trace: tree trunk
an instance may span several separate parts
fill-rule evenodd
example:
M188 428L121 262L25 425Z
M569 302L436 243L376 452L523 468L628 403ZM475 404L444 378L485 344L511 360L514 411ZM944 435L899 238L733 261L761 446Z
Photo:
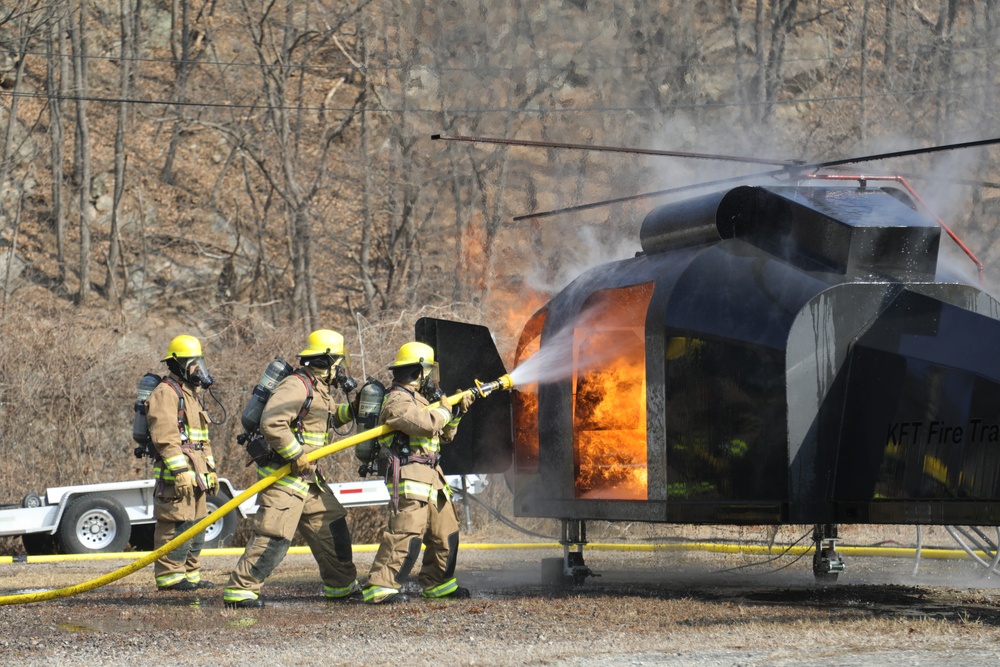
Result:
M175 181L174 162L183 124L183 108L186 101L186 86L192 66L191 60L192 56L191 41L192 34L189 15L190 5L189 0L179 0L180 6L180 27L177 27L177 0L171 3L172 15L172 35L171 46L176 60L175 103L175 119L172 127L170 140L164 164L160 176L162 181L173 185ZM178 49L177 43L178 39L180 44Z
M18 116L19 96L13 95L11 101L0 154L0 189L11 171L13 159L11 155L11 145ZM18 90L23 74L26 61L25 54L28 49L31 32L28 23L28 19L23 15L18 18L20 39L18 45L18 63L16 68L14 84L14 91ZM0 198L0 221L4 216L2 198Z
M894 65L895 55L895 26L896 0L887 0L885 7L885 41L883 59L883 63L886 68L890 68Z
M75 162L75 171L79 194L78 200L79 204L80 242L79 289L76 300L77 305L85 306L90 288L90 272L89 268L90 254L90 191L91 187L89 133L86 96L88 95L86 22L87 6L86 0L78 0L78 21L70 20L70 37L72 45L74 78L76 103Z
M56 256L58 268L58 285L65 286L67 277L66 254L66 230L65 209L63 196L64 176L64 161L63 150L64 134L63 119L65 87L64 65L66 61L65 54L65 41L62 17L57 15L58 7L51 5L50 33L47 46L46 79L46 91L48 98L51 175L52 219L56 241Z
M115 289L115 280L120 255L119 234L119 226L120 204L124 187L126 158L124 143L124 136L127 128L128 110L128 101L131 91L131 62L135 56L134 43L132 36L132 0L119 0L121 40L120 77L120 99L114 146L114 188L106 272L104 286L104 292L109 305L122 298L122 291Z
M864 0L862 11L860 34L859 99L859 134L861 147L867 144L867 103L868 51L868 25L870 6L870 0Z

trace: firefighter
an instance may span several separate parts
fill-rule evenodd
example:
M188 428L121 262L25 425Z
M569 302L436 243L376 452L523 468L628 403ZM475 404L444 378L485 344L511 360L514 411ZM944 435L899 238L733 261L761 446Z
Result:
M309 335L306 349L299 353L301 367L280 381L267 401L260 419L260 430L272 451L271 460L258 468L258 476L263 478L289 463L291 472L257 495L258 510L253 520L253 533L224 590L224 604L230 608L256 608L265 606L259 594L263 582L284 558L297 528L308 545L319 567L325 597L329 600L346 600L361 596L353 558L351 537L346 518L346 511L328 487L320 471L304 455L329 443L329 425L338 427L352 421L355 408L348 403L337 404L332 392L338 386L345 389L355 385L345 371L347 356L343 336L333 330L316 330Z
M206 495L218 492L218 478L209 438L209 416L204 407L202 394L213 382L204 361L200 340L193 336L180 334L171 341L163 361L170 372L153 390L148 399L147 417L150 439L157 453L154 459L154 516L156 520L154 532L154 549L158 549L207 515ZM155 583L159 591L187 591L215 586L201 578L200 558L205 536L201 533L157 560L154 566Z
M462 414L466 412L474 399L469 392L452 408L438 386L438 368L432 347L418 342L408 342L400 348L392 365L393 383L383 402L378 422L397 429L379 438L379 444L389 452L389 465L385 481L391 497L389 522L369 574L369 581L363 593L365 603L387 603L399 598L399 589L413 567L423 544L426 548L418 578L423 598L469 598L469 590L459 586L454 575L459 540L457 512L451 498L452 493L438 464L441 442L450 442L454 437ZM442 405L433 409L427 407L439 399Z

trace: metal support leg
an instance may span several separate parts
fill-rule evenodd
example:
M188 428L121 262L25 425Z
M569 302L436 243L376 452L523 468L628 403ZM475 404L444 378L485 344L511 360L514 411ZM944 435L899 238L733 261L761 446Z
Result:
M562 524L562 536L560 543L563 547L563 559L564 575L572 579L573 583L578 585L583 583L589 576L601 576L594 573L585 565L583 550L587 543L586 532L586 524L584 520L573 520L563 519Z
M814 548L813 559L813 573L817 582L830 583L836 582L839 573L845 570L845 565L840 555L836 550L836 544L839 540L837 524L814 524L813 539Z

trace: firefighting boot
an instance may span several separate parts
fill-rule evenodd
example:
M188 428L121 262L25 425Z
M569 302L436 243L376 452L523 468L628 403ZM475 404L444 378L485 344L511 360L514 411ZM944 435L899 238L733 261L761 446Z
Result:
M456 578L452 578L444 583L422 591L422 597L430 599L468 599L471 595L470 591L466 588L458 586Z
M337 602L358 602L363 600L362 585L355 579L349 586L342 588L332 588L324 585L324 595L328 601Z
M239 588L225 588L223 598L225 607L230 609L247 608L260 608L264 606L264 603L257 593Z
M215 584L209 581L202 579L200 575L200 571L192 572L187 573L187 580L192 583L195 584L198 589L210 589L215 587Z
M370 586L364 589L363 594L363 599L365 603L374 604L381 604L390 603L400 598L398 589L378 586Z

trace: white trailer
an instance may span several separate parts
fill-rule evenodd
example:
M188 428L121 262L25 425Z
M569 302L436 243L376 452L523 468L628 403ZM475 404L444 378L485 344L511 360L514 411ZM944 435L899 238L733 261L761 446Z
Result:
M135 550L147 551L152 549L155 521L153 517L153 479L48 488L44 494L28 493L19 505L0 505L0 536L20 536L27 555L39 555L58 553L80 554L123 551L130 543ZM385 505L390 499L385 485L380 479L330 484L331 489L345 507ZM216 521L205 530L205 548L225 547L235 534L239 518L253 515L257 509L255 494L239 505L237 509ZM219 493L207 497L209 514L241 493L233 487L228 479L219 478ZM485 477L470 475L448 477L448 483L458 492L478 493L486 484Z

